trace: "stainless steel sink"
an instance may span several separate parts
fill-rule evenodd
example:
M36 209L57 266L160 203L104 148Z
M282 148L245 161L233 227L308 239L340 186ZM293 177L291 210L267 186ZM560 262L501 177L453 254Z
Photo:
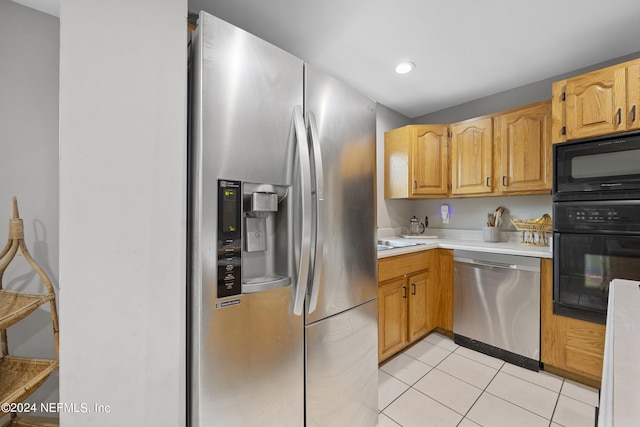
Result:
M393 247L391 246L380 244L377 245L377 250L380 251L384 250L393 249Z
M425 243L409 242L400 241L392 240L377 240L377 246L378 250L385 250L397 248L401 248L415 246L424 244Z

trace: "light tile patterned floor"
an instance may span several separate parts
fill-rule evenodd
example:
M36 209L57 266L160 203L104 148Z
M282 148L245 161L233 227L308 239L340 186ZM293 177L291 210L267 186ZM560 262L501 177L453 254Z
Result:
M492 427L539 426L592 427L595 422L595 408L598 403L598 390L543 371L535 372L506 363L501 360L458 346L450 338L437 334L431 334L382 365L379 370L379 427Z

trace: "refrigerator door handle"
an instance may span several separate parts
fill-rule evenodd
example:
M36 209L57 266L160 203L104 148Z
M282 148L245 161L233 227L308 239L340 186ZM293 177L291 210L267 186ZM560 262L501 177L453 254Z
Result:
M311 165L305 125L301 106L295 106L293 112L289 143L290 151L287 182L294 186L294 167L295 157L291 151L295 152L297 147L300 164L300 175L302 215L300 253L297 278L297 283L294 290L293 313L301 317L303 312L310 271L311 225L312 220L311 185ZM296 245L290 245L292 252ZM295 143L291 140L295 138Z
M312 266L313 278L310 291L308 313L310 314L314 312L317 306L320 284L324 245L324 181L322 161L322 155L320 147L320 142L315 115L310 111L307 117L309 134L313 151L313 155L315 178L315 222L316 226L314 252L314 258Z

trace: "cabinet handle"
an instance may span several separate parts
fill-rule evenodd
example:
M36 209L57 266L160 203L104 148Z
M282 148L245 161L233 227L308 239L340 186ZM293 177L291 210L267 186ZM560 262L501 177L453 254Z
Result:
M631 111L632 118L631 121L634 122L636 121L636 105L633 105Z
M417 189L417 180L414 180L413 183L413 188L416 189Z
M416 285L412 283L412 295L416 295Z
M506 180L506 176L502 176L502 183L503 187L506 187L507 185Z
M490 187L490 183L489 180L490 182L490 177L486 177L486 186L489 187Z
M617 116L618 123L620 126L621 122L621 108L618 108L617 113L616 112Z
M401 287L403 288L403 298L406 299L407 297L407 292L406 294L407 288L406 286Z

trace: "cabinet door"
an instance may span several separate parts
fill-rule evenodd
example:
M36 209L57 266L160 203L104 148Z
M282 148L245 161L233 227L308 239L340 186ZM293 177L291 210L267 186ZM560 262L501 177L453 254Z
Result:
M565 97L566 136L568 140L600 135L622 131L626 130L626 81L625 66L614 66L572 78L567 80Z
M452 195L459 195L483 194L492 192L492 159L493 155L492 148L493 139L492 130L492 119L489 117L469 120L451 125L451 171Z
M384 199L410 198L410 194L409 189L412 185L410 173L410 157L411 145L410 141L411 129L410 125L385 132L384 137Z
M551 104L549 100L534 105L510 111L494 118L495 122L495 131L494 138L496 150L496 191L503 193L532 193L549 192L551 188Z
M378 348L379 362L394 354L405 346L407 341L407 303L408 291L405 277L395 278L378 287L378 315L379 319L378 332L379 337Z
M635 130L640 129L640 110L639 112L640 104L640 60L635 60L627 68L626 72L627 82L627 115L628 113L627 122L627 130Z
M448 127L441 125L422 125L413 127L412 150L412 185L411 196L448 195L448 169L447 138Z
M409 292L408 323L408 342L412 342L422 337L431 330L429 323L428 312L428 291L431 286L431 275L429 271L425 271L421 273L409 276L407 283Z

